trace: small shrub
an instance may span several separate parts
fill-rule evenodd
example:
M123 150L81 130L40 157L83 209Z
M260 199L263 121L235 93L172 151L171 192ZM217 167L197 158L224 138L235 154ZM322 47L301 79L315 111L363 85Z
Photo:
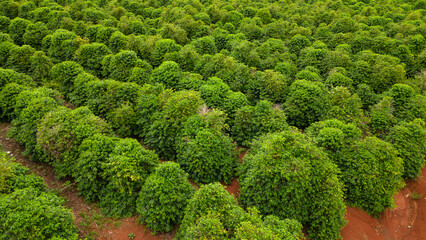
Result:
M176 159L176 148L175 144L182 125L189 117L197 113L201 108L204 103L203 102L199 93L194 91L180 91L172 94L165 92L164 99L160 99L161 106L160 104L161 110L155 115L144 140L148 147L155 150L163 159Z
M149 175L159 163L158 157L154 152L144 148L134 139L121 139L115 146L103 167L103 175L108 183L101 191L101 196L99 205L103 211L107 216L122 217L129 216L136 212L136 200L143 185Z
M323 84L318 82L311 82L304 80L296 80L290 87L289 94L285 103L285 112L288 118L287 120L290 125L302 128L306 128L312 123L316 121L321 120L330 108L330 102L328 94Z
M47 161L47 157L43 153L39 147L37 147L37 127L41 120L48 113L54 110L59 107L58 103L53 98L47 97L39 96L41 97L34 98L28 103L26 108L22 109L22 110L18 117L12 121L12 127L9 133L9 137L14 137L19 143L25 146L25 151L22 153L26 156L30 155L30 160ZM22 97L28 99L29 96L23 92L18 96L18 99ZM15 105L15 113L17 109Z
M235 140L240 144L246 146L253 140L263 134L268 133L285 130L288 129L288 125L286 121L286 116L284 113L284 111L277 106L276 107L269 101L264 100L259 102L254 106L245 106L237 110L234 125L232 126L231 133Z
M26 86L17 84L18 83L10 83L5 86L2 89L0 93L0 116L1 120L6 121L10 121L16 117L14 112L14 108L16 103L16 99L17 97L22 91L29 90L30 88Z
M342 159L338 165L342 172L342 180L345 185L347 199L350 204L357 206L376 216L387 208L394 206L393 194L394 196L404 184L402 177L403 171L403 164L402 159L398 157L398 153L392 145L375 137L368 137L354 143L353 147L349 148L343 155Z
M78 149L84 139L99 133L110 133L111 131L107 123L95 115L87 108L83 107L71 110L62 107L54 111L47 113L38 125L37 134L37 144L41 146L46 153L50 156L53 161L53 165L58 176L63 177L67 175L71 175L78 170L75 166L78 155L79 154Z
M74 85L74 80L79 74L84 72L84 68L77 63L72 61L66 61L55 65L50 71L50 75L53 81L59 84L59 90L64 93L66 97L73 91Z
M189 176L197 182L204 183L210 183L218 181L223 181L229 184L234 175L234 169L237 163L237 158L235 150L236 146L232 143L231 139L220 132L207 129L198 131L193 139L185 139L182 148L177 157L177 161L185 171L189 173Z
M404 171L403 177L406 178L416 179L420 175L421 171L425 164L426 144L426 132L424 120L417 119L411 122L402 122L390 129L390 131L386 139L388 142L392 143L395 148L398 152L398 156L402 158L403 161Z
M174 226L182 221L183 213L188 202L195 190L188 181L188 174L181 169L177 163L171 162L166 162L158 166L152 175L148 177L139 194L139 197L137 201L137 210L140 215L140 221L146 223L148 228L155 232L168 232L172 230Z
M78 63L88 72L99 77L103 76L102 75L102 65L101 63L103 58L107 55L111 53L111 52L107 46L101 43L93 43L81 45L75 54L75 61Z
M24 45L20 47L18 46L12 47L9 52L9 56L7 60L6 66L9 68L19 72L25 73L29 73L29 70L31 66L31 58L36 51L35 49L30 46L26 45Z
M228 230L235 229L237 222L233 222L239 217L234 215L234 210L238 207L236 199L227 192L221 184L217 183L212 183L214 184L203 185L193 196L189 201L185 210L185 214L181 225L176 236L178 239L195 239L193 238L187 237L187 234L193 232L189 230L197 223L201 217L209 215L209 212L219 217L223 227L221 228L215 224L207 225L215 228L213 229L206 228L207 231L213 231L213 236L216 236L216 234L221 233L226 236L222 229ZM213 221L205 219L209 222ZM217 219L213 222L217 223Z
M370 112L371 120L370 124L374 134L375 133L380 136L382 136L389 132L390 128L394 126L396 124L397 120L393 113L394 113L392 98L388 97L384 97L382 100L371 108L371 114Z
M183 72L177 63L176 63L172 61L165 61L157 68L156 68L152 71L151 80L154 83L160 83L164 84L167 88L175 88L177 87L179 82L182 78L183 76Z
M124 103L121 107L113 109L110 113L108 113L106 117L111 126L115 133L119 135L119 136L126 137L133 135L134 135L134 130L136 126L137 118L137 116L133 108L130 104L126 103Z
M338 178L339 170L328 158L326 154L301 133L293 130L265 135L253 144L251 151L246 157L242 165L240 176L240 202L247 207L255 206L264 214L272 214L282 218L292 218L298 220L307 227L308 234L311 239L338 239L340 235L340 230L344 225L345 205L343 201L343 186Z
M237 205L235 199L218 183L204 185L196 192L190 200L185 210L185 216L176 236L180 239L190 239L192 240L205 238L212 239L271 239L275 240L282 239L286 239L293 240L300 239L303 235L301 230L302 226L298 221L290 219L281 220L275 216L267 216L263 219L256 208L249 208L247 213Z
M411 193L410 196L413 200L417 200L422 198L422 194L420 194L414 191L414 192Z
M73 224L73 216L70 210L63 206L65 200L53 194L41 192L33 188L24 188L16 191L8 195L4 195L0 196L0 239L49 239L53 238L76 239L78 238L76 227Z
M74 175L80 194L86 199L90 201L98 201L101 196L100 193L108 183L104 175L104 167L110 154L114 149L119 140L119 138L109 136L101 134L96 134L85 139L79 147L78 151L79 155L76 164L76 168L80 170L75 172Z

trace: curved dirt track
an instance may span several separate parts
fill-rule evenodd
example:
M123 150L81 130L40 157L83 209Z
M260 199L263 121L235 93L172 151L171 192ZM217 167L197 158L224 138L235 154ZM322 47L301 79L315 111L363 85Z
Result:
M406 186L394 197L396 201L396 207L390 210L386 210L378 219L373 218L363 211L356 208L348 207L347 214L348 224L342 229L341 233L344 240L426 240L426 167L424 167L421 176L415 181L407 181ZM420 199L413 199L417 196Z

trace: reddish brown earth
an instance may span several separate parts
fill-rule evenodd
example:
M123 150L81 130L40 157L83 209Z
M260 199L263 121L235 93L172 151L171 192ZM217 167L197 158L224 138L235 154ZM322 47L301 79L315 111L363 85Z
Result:
M103 240L129 240L129 234L134 234L134 240L171 240L176 233L177 228L172 231L173 232L154 235L143 225L137 223L137 217L132 217L130 218L121 219L121 223L118 227L114 227L113 224L108 224L107 228L103 230L101 235L96 239Z
M81 238L88 237L101 240L125 240L129 239L129 234L134 234L134 240L165 240L172 239L176 233L176 229L169 233L154 235L144 226L138 223L136 216L117 220L107 218L102 215L98 207L94 204L90 204L78 195L78 190L71 179L57 179L52 167L46 164L36 163L30 161L25 157L20 154L24 149L12 139L7 138L7 133L11 125L8 123L0 123L0 143L4 151L9 152L18 162L31 169L31 171L44 178L48 188L56 192L66 199L66 205L73 212L78 230ZM344 240L426 240L426 166L422 172L421 176L415 181L408 181L405 188L395 196L396 203L396 207L383 213L377 220L363 211L352 207L347 207L347 216L348 224L342 229L341 233ZM226 189L237 198L239 193L239 186L238 179L233 179L229 185L226 185ZM245 156L246 150L239 154L240 161ZM414 193L422 195L419 199L413 199Z
M396 240L426 240L426 167L424 167L421 176L415 181L407 181L406 186L399 193L394 196L396 205L395 209L387 210L377 219L373 218L363 211L356 208L348 207L347 214L348 224L343 228L341 232L343 239L348 240ZM416 194L422 195L419 199L413 199Z

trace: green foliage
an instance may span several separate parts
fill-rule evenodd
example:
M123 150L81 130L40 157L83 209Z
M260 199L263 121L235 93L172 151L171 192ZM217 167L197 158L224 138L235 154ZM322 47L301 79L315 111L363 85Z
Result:
M236 146L232 142L230 138L217 131L206 129L198 131L193 139L184 137L180 151L177 157L177 161L185 171L189 173L189 176L197 182L204 183L210 183L218 181L222 181L228 183L231 181L234 175L234 169L237 163L237 158L235 150Z
M87 106L90 109L97 115L111 121L119 120L120 116L116 116L112 111L119 111L124 110L131 113L132 109L125 109L116 110L124 105L128 105L129 108L133 108L137 100L141 95L142 88L138 85L134 83L126 83L113 80L107 80L101 81L97 79L94 80L90 75L82 76L76 78L76 88L72 95L72 100L76 101L76 103ZM132 116L129 116L128 123L133 123ZM118 122L114 123L118 125Z
M151 80L152 66L148 63L144 61L141 65L143 66L138 67L133 67L131 75L128 81L133 82L142 86L145 84L147 84L151 83Z
M35 22L37 23L29 24L26 28L26 30L22 37L23 41L24 44L29 45L36 49L41 49L42 45L42 41L44 37L46 37L49 33L47 26L42 22Z
M286 121L286 116L283 111L279 106L275 106L269 101L264 100L259 102L254 106L245 106L237 110L235 120L231 130L231 134L236 141L240 144L247 146L250 142L263 134L268 133L285 130L288 129L288 125Z
M296 74L296 79L302 79L307 80L313 82L321 82L322 80L321 76L318 73L310 71L305 69L301 71Z
M296 80L290 87L289 91L289 95L285 104L285 112L288 118L287 121L290 125L296 126L302 128L306 128L312 123L316 121L321 120L330 108L330 100L327 92L323 84L318 82L311 82L304 80Z
M50 157L52 159L55 170L59 176L63 177L67 175L71 175L79 170L75 166L79 154L78 149L84 139L99 133L110 133L110 129L107 123L98 117L96 117L88 108L83 107L71 110L62 107L46 114L39 124L37 130L37 142Z
M124 82L129 81L129 77L130 77L132 72L132 68L137 67L141 64L141 60L138 59L136 52L127 50L118 53L114 55L108 55L103 58L102 63L103 71L104 69L103 75L118 81L122 81Z
M31 20L30 22L29 20L17 17L10 21L9 29L9 33L15 44L22 45L23 43L23 36L25 33L27 26L31 24Z
M413 147L414 142L399 140L406 136L421 136L420 129L405 126L405 122L426 121L426 107L424 67L426 63L424 11L425 1L302 1L230 1L224 0L180 1L105 1L45 0L27 1L5 0L0 3L0 67L10 69L0 69L0 92L4 90L0 105L0 116L6 114L9 121L15 119L12 135L25 145L32 160L49 161L42 145L36 143L35 127L46 113L57 109L58 98L63 98L75 107L86 106L96 115L106 120L118 135L125 136L138 135L146 146L157 151L163 159L175 159L192 141L194 149L205 152L206 148L198 137L199 133L222 142L234 141L245 146L263 134L286 130L288 124L304 129L318 121L337 118L342 123L323 127L311 135L313 142L322 148L334 162L339 162L357 140L348 141L342 124L359 127L364 137L373 135L394 143L406 167L404 177L415 176L421 163L419 146ZM250 220L239 222L239 227L227 228L220 215L213 212L194 220L186 238L238 238L256 239L261 238L285 238L263 224L266 218L259 219L252 213ZM52 92L26 93L15 99L21 88L13 89L9 83L19 84L27 87L48 86L61 91L62 96ZM120 191L110 190L108 199L121 199ZM130 206L136 197L133 195L124 201ZM69 158L76 159L79 154L73 147L75 155ZM120 215L123 211L117 208L114 214ZM102 196L100 191L91 195ZM59 138L49 143L61 142ZM61 169L55 160L56 169Z
M399 118L404 117L403 114L404 109L406 108L410 99L414 97L415 93L413 88L407 85L403 84L397 84L393 85L390 92L391 94L394 110L395 110L394 115Z
M368 137L354 143L353 146L343 153L340 162L337 164L342 171L342 180L345 186L347 201L353 205L359 207L376 216L387 208L394 206L394 202L393 195L397 193L404 184L402 177L404 171L402 159L398 157L398 153L394 147L389 143L383 141L375 137Z
M335 118L345 122L353 123L361 128L365 129L368 122L368 118L366 117L362 108L362 101L357 94L353 94L345 87L336 87L330 90L330 98L332 106L328 113L329 118Z
M35 49L30 46L26 45L25 45L21 47L16 46L11 48L9 52L9 57L7 60L6 66L9 68L19 72L26 73L29 71L31 64L30 57L35 53Z
M127 40L126 36L122 33L118 31L117 31L113 33L109 39L108 44L109 48L115 53L119 52L121 50L125 50L127 42Z
M300 56L298 59L298 64L299 68L304 68L310 66L312 66L318 69L321 69L320 73L322 74L326 74L326 69L324 65L326 64L325 59L329 52L330 51L326 48L321 48L323 47L317 48L317 47L313 45L313 46L304 49L300 52Z
M380 99L379 95L375 94L372 90L370 86L366 84L358 84L356 92L357 94L361 99L363 105L362 109L366 110L371 106L377 103Z
M159 111L160 105L160 96L157 96L158 93L155 94L150 92L143 95L138 99L135 107L135 111L137 115L137 120L136 124L135 133L144 139L149 130L150 127L154 120L154 117L156 117L156 112ZM154 86L148 84L144 86ZM159 91L161 92L164 90L162 89Z
M350 77L354 80L355 84L359 84L364 83L368 84L376 93L381 93L385 91L390 88L393 84L400 83L404 81L406 72L404 66L399 63L399 59L391 56L376 54L369 51L364 51L357 54L357 61L352 64L350 71Z
M224 83L221 79L214 77L208 80L206 84L205 84L200 87L199 92L200 92L202 97L206 103L208 107L210 107L223 108L225 100L229 94L230 93L230 89L228 85Z
M416 93L412 87L405 84L396 84L391 87L390 94L392 98L392 104L394 108L393 111L394 116L401 120L407 121L411 121L416 118L420 118L424 120L426 119L426 97L422 95Z
M23 91L28 90L31 88L30 87L22 85L15 83L9 83L4 86L0 92L0 116L1 120L6 121L10 121L16 117L14 112L14 108L16 103L16 96Z
M31 78L31 77L22 73L19 73L13 70L9 69L4 69L0 68L0 89L2 89L6 84L11 83L15 83L26 86L35 86L35 84Z
M75 61L79 64L88 72L99 77L103 76L102 75L102 65L101 63L103 58L112 52L109 49L105 44L99 43L93 43L81 45L79 49L75 52Z
M3 32L8 32L8 28L10 24L10 19L6 16L0 16L0 31Z
M328 153L333 153L333 151L339 150L342 148L350 145L361 138L362 134L361 130L357 126L352 123L345 123L339 120L335 119L331 119L327 120L314 123L308 128L306 130L306 134L313 139L314 142L319 146L323 147L328 150L332 150ZM332 141L339 138L339 142L334 142ZM333 148L331 149L331 145Z
M12 127L9 133L9 137L14 137L19 143L25 146L25 150L23 154L27 156L30 156L30 160L46 161L45 157L42 152L40 148L37 148L37 125L45 115L49 112L55 110L59 106L57 102L49 96L44 96L45 94L41 93L40 96L29 96L29 94L25 94L26 90L17 96L17 103L15 107L15 112L17 112L17 107L23 99L28 100L27 104L12 122Z
M371 122L370 124L373 131L377 134L382 135L386 133L390 130L390 128L396 124L397 120L393 114L394 110L393 109L392 98L388 97L384 97L382 100L371 108Z
M69 61L73 60L75 52L79 47L81 41L74 32L71 32L67 30L62 29L58 29L58 30L42 39L42 47L43 51L45 51L48 56L52 58L53 62L58 63L64 61Z
M29 75L38 83L42 83L47 82L48 78L49 80L49 75L50 71L53 66L52 60L41 51L37 51L29 58L30 62Z
M249 221L241 222L235 234L235 238L240 240L247 239L269 239L274 240L285 239L294 240L301 239L303 235L301 230L302 226L299 222L293 219L286 219L282 220L275 216L271 215L266 216L262 222L261 216L256 209L249 208Z
M18 163L16 163L14 159L8 156L7 156L5 152L1 152L0 157L0 168L2 171L0 175L0 196L3 194L9 194L15 191L20 189L31 188L38 191L46 191L46 184L44 183L44 179L40 177L33 174L30 174L30 170ZM0 232L1 234L1 227Z
M132 106L128 103L124 103L121 107L116 108L107 114L106 118L107 120L110 124L115 133L119 135L124 137L134 135L134 130L136 127L137 120L137 115L134 110Z
M82 72L75 77L73 81L74 81L73 91L69 95L70 102L74 104L76 106L81 106L85 105L88 100L88 96L89 92L87 90L87 86L90 85L89 82L95 83L99 81L99 79L95 76L91 74L84 72Z
M269 70L265 70L264 72L257 72L255 77L249 80L248 93L249 98L251 102L255 102L260 99L261 100L267 100L276 103L280 103L284 102L286 95L287 97L288 85L287 87L288 82L286 77L283 74Z
M267 216L263 219L256 208L249 208L247 213L238 206L234 198L226 192L226 190L218 183L204 185L198 190L190 200L185 211L185 216L176 236L180 239L249 239L288 239L293 240L300 239L303 235L301 230L302 226L298 221L290 219L281 220L275 216Z
M210 213L209 214L200 216L193 224L187 228L186 233L182 237L182 239L189 240L201 239L205 239L220 240L230 238L227 232L224 228L222 223L219 218L218 214Z
M0 67L6 67L7 59L9 58L10 54L10 49L11 49L16 46L13 42L14 41L4 41L0 43L0 58L1 62L0 63Z
M290 130L266 135L254 143L251 152L246 156L242 166L240 177L240 201L246 207L257 206L262 214L273 214L282 218L294 218L306 226L310 239L338 239L340 235L340 230L344 225L345 206L343 202L343 186L338 177L340 172L322 150L313 145L310 139L295 130Z
M188 181L188 174L181 169L177 163L171 162L166 162L158 166L152 174L148 177L139 194L139 197L137 201L137 210L140 215L140 221L147 224L147 227L151 229L154 233L159 232L170 232L176 224L180 224L182 220L184 211L189 199L191 198L195 190Z
M152 65L155 66L159 66L163 60L163 59L166 54L166 53L177 52L181 50L181 46L171 39L163 39L156 42L153 50L151 58L152 58Z
M414 179L418 177L421 173L421 169L424 167L425 161L424 157L426 153L426 132L424 120L417 119L411 122L402 122L390 129L388 136L386 138L387 141L393 144L393 145L398 152L398 156L403 160L404 171L403 178L409 178Z
M107 216L122 217L130 216L136 212L136 201L138 194L147 178L149 175L159 163L158 157L154 152L144 148L134 139L121 139L115 146L108 158L103 168L103 172L102 176L107 180L107 184L101 191L101 196L99 205L102 210Z
M327 78L324 83L330 88L336 87L339 86L346 87L349 89L353 89L353 80L349 78L343 74L339 72L332 72Z
M165 61L157 68L152 71L151 80L154 83L160 83L165 85L166 87L171 88L176 88L176 87L183 76L183 73L181 69L177 63L172 61Z
M74 173L74 174L80 194L86 199L90 201L98 201L101 197L100 193L102 189L104 189L108 182L104 175L103 175L106 162L109 156L114 149L119 140L118 138L100 134L96 134L85 139L78 148L79 155L76 164L76 168L80 170Z
M193 44L198 53L201 55L207 54L214 55L217 51L213 38L209 37L201 37L203 38L199 38L194 41Z
M177 139L177 136L182 125L189 117L197 113L201 108L204 103L199 93L194 91L180 91L169 95L165 95L160 106L161 110L156 113L145 137L144 142L148 147L155 150L161 158L168 159L175 159L176 155L176 150L175 143Z
M197 191L189 201L185 211L184 218L176 236L178 239L197 239L199 238L187 236L196 231L190 229L203 217L208 218L200 221L205 223L198 227L206 226L203 228L207 235L211 230L210 236L216 236L220 234L223 236L227 236L227 229L235 229L235 224L237 223L232 220L237 220L239 216L235 213L235 209L239 208L234 197L230 195L224 188L223 186L218 183L211 183L213 184L204 185ZM222 224L222 229L217 224L217 220L213 220L211 215L209 218L209 212L216 215L218 219Z
M14 192L8 195L0 196L0 239L49 239L53 238L76 239L78 238L77 230L73 224L73 216L70 210L62 206L64 200L53 194L41 192L33 188L25 188Z
M0 193L10 192L9 191L8 180L14 176L14 164L9 157L8 158L5 152L0 152Z
M82 66L75 62L71 61L66 61L53 66L50 72L50 75L54 82L58 83L60 91L63 92L67 97L73 90L74 84L74 80L78 74L85 72Z

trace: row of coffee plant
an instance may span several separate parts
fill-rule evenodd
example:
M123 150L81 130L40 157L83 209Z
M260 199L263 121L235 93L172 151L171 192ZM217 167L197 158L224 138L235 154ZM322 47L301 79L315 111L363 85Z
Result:
M19 73L10 70L2 69L11 74L5 77L5 84L0 92L0 98L5 100L1 110L5 120L12 120L12 130L8 133L26 148L25 153L34 161L46 162L54 166L56 173L61 177L70 176L74 177L81 195L89 201L96 201L106 215L116 217L126 217L138 212L142 222L155 232L170 231L178 224L183 221L194 230L178 230L183 239L198 238L207 234L242 239L265 235L275 239L299 239L302 226L298 221L289 219L281 220L272 215L263 218L254 207L248 212L243 210L229 193L220 184L204 185L197 192L188 180L188 173L196 182L205 183L220 181L230 181L235 175L235 169L238 164L236 156L235 145L225 133L227 117L222 111L203 108L203 101L198 93L194 91L173 92L161 86L146 85L142 87L136 84L118 82L113 80L101 80L93 78L89 82L83 80L92 75L82 72L72 78L70 74L63 74L69 78L70 99L87 103L88 107L83 106L75 109L66 108L60 92L44 87L35 87L34 81L18 82L12 77ZM133 88L141 103L148 103L145 99L162 97L164 105L150 110L152 114L163 115L161 119L172 123L171 119L181 121L181 125L170 125L175 130L171 132L182 139L177 142L171 142L172 150L178 152L178 163L168 162L160 164L157 154L152 150L145 149L137 140L130 138L119 138L114 134L113 127L92 112L108 118L113 112L114 106L119 106L120 96L126 96ZM83 89L98 85L112 87L107 91L85 95L84 89L79 96L73 95L77 89ZM51 74L57 74L56 69L69 63L56 64ZM209 225L224 222L219 228L210 229ZM232 215L222 216L222 211L232 210ZM98 104L89 104L98 96ZM233 207L223 206L224 202L232 203ZM211 194L218 194L216 198L210 199ZM147 113L150 108L139 108ZM97 112L95 106L105 110ZM266 106L272 109L272 105L266 102ZM145 113L145 122L150 120ZM206 165L206 161L211 161L211 165Z
M4 240L15 239L38 239L61 240L78 240L77 228L73 225L74 219L71 211L64 206L64 199L47 190L43 178L30 173L29 169L16 162L13 158L4 152L0 152L0 239Z

